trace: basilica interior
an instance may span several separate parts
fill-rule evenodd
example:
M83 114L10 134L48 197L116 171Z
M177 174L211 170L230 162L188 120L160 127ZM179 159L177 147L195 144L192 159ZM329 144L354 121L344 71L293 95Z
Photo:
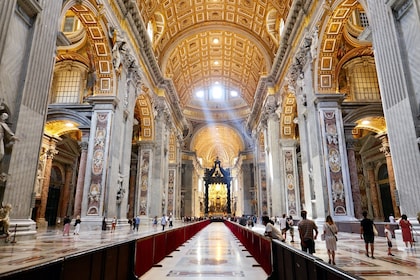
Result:
M19 234L29 236L44 227L59 225L65 216L80 216L86 225L98 228L103 218L117 217L121 222L138 215L147 218L166 215L179 219L186 217L233 216L281 216L284 212L299 220L301 210L307 210L310 217L322 221L328 215L342 222L359 220L364 210L376 221L386 221L389 215L415 217L419 211L420 151L420 78L419 74L420 56L415 50L420 42L418 1L352 0L179 0L67 0L63 1L13 0L0 2L0 113L7 113L1 123L0 198L2 205L10 204L10 222L17 225Z

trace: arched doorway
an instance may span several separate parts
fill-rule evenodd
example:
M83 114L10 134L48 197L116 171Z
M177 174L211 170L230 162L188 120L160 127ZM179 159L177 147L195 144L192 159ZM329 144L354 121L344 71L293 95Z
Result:
M51 171L51 176L49 189L48 194L47 204L45 214L45 219L48 223L49 226L52 226L56 224L58 208L59 204L61 188L63 184L63 177L59 168L55 167L53 167Z
M392 198L390 188L388 173L387 165L386 164L382 164L379 169L378 172L378 181L380 194L381 198L383 215L384 215L385 221L389 221L388 218L391 213L393 213L393 209Z

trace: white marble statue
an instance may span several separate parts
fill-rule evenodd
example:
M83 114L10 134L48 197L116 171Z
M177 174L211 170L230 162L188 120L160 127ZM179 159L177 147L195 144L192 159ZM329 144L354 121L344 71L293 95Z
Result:
M4 113L1 114L0 121L0 162L1 162L5 154L5 149L11 145L13 145L18 139L11 130L6 122L8 118L8 114L4 112Z

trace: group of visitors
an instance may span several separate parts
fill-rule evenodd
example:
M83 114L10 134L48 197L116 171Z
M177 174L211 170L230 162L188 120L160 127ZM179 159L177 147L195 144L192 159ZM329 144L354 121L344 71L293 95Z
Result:
M65 217L63 220L63 236L67 235L68 237L69 235L71 223L71 220L69 216L65 216ZM79 235L81 220L79 215L78 214L75 220L74 227L75 227L73 233L75 235Z
M315 222L307 218L307 211L303 210L301 213L301 220L297 225L299 233L301 249L310 254L315 253L315 241L318 235L318 228ZM286 232L293 229L293 218L284 214L277 221L280 226L280 230L275 226L273 221L267 216L262 216L262 223L265 227L265 235L277 240L286 241ZM337 225L333 222L332 216L328 215L323 226L323 231L320 238L325 242L328 255L328 263L335 265L335 253L336 255L338 236L337 238L338 229ZM369 219L367 211L362 212L363 218L360 223L360 238L364 240L365 248L365 255L375 260L374 251L374 240L378 233L373 220ZM390 223L397 223L402 233L402 238L407 250L409 245L413 249L413 227L405 214L401 216L400 220L397 222L391 213L390 218ZM389 223L384 226L384 233L388 246L388 256L395 256L392 252L392 239L394 235ZM294 241L292 232L291 231L292 241Z

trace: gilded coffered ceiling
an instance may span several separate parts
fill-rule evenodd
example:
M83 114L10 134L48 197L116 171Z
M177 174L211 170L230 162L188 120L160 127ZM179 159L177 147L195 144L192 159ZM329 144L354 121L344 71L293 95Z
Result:
M229 167L233 166L241 151L245 150L245 145L241 136L236 130L227 125L211 125L202 128L195 134L192 143L196 153L202 160L202 166L211 166L218 157L225 167Z
M283 1L269 0L184 0L177 1L162 0L137 0L138 6L149 31L155 56L165 77L172 79L180 100L181 107L186 118L197 120L221 120L244 119L248 114L254 100L254 96L260 77L265 75L270 71L279 43L282 25L286 19L292 0ZM217 87L218 96L213 96L214 91L213 87Z

